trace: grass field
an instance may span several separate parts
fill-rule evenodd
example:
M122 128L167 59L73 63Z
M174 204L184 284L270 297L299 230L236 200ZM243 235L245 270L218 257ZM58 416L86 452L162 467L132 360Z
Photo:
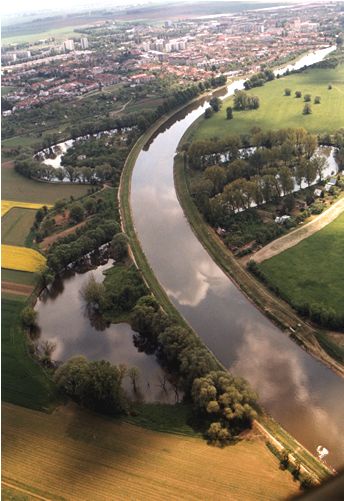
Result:
M61 408L53 414L49 415L5 404L3 408L3 450L2 473L3 481L50 499L86 500L143 499L157 500L166 499L192 499L271 500L284 499L298 491L298 486L288 472L280 470L277 459L269 452L263 441L253 440L240 442L234 446L221 449L209 446L201 439L158 433L127 424L80 412L71 407Z
M42 31L35 33L30 33L22 35L17 35L2 37L2 44L7 45L17 43L34 42L39 40L48 38L53 37L57 40L64 40L70 37L78 36L78 33L74 33L73 27L67 26L68 27L56 28L52 29L48 31Z
M37 272L45 266L46 260L44 256L38 252L32 249L28 248L11 245L1 244L1 267L6 269L17 270L27 272Z
M261 87L250 90L247 94L259 96L261 107L257 110L234 112L234 120L226 120L226 107L232 105L232 98L225 100L219 113L214 113L210 119L200 118L195 125L192 135L192 139L209 139L213 137L222 137L226 135L248 133L252 127L258 127L265 130L292 127L302 127L313 132L333 132L343 127L344 105L344 64L333 70L323 69L311 69L299 74L294 74L268 83ZM300 90L303 96L307 93L311 94L313 100L315 96L321 96L321 104L317 105L312 104L312 115L302 115L304 104L303 97L299 99L294 97L296 90ZM290 88L293 93L290 97L284 96L284 88ZM332 83L332 91L327 88L329 83Z
M25 304L25 300L18 296L12 296L8 295L2 298L1 305L1 338L2 344L1 369L2 379L1 383L2 395L3 400L36 409L48 409L54 400L54 392L53 387L49 380L43 371L31 358L28 354L27 347L26 338L20 326L20 313Z
M344 212L333 222L318 232L304 240L297 245L263 262L259 266L270 283L278 287L281 292L292 304L319 303L332 308L339 314L344 314L344 271L343 260L344 238Z
M19 174L12 168L1 168L2 194L2 199L43 204L53 204L57 199L68 198L72 195L75 199L87 194L90 187L86 185L55 184L43 183L26 178Z
M35 219L35 215L36 211L27 209L19 208L14 208L3 217L1 223L1 237L4 244L19 246L24 246L26 238L28 235Z

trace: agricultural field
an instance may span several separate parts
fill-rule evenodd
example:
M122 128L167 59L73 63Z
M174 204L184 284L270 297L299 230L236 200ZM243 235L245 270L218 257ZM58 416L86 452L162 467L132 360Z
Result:
M20 313L25 305L25 298L8 294L3 294L1 304L1 340L2 344L1 369L2 378L1 387L3 400L35 409L43 410L50 408L55 399L54 390L52 385L43 370L28 354L26 337L20 325Z
M229 98L223 102L222 109L209 119L201 118L193 129L191 139L208 139L214 137L222 137L226 135L247 133L254 127L258 127L264 130L292 127L302 127L312 132L325 133L331 133L343 127L344 105L344 65L340 64L336 69L310 69L302 73L290 75L267 83L262 87L254 88L247 92L248 95L258 96L260 100L260 106L258 110L234 111L232 120L226 120L226 107L233 105L233 99ZM302 95L311 94L313 102L315 96L320 96L322 104L312 104L312 115L302 115L304 104L303 97L295 99L295 92L298 90L302 91ZM284 96L284 88L291 88L291 97ZM332 90L327 89L330 82L332 86Z
M27 272L37 272L45 266L46 260L44 256L38 252L32 249L23 247L2 244L1 247L1 267L6 269L17 270Z
M43 205L44 204L37 203L19 202L15 201L3 200L1 202L1 217L2 217L13 208L22 209L27 209L36 210L40 209ZM48 209L49 208L53 207L51 205L47 205Z
M337 314L344 314L344 290L343 286L344 280L343 252L344 244L344 212L337 219L321 230L301 242L297 245L259 264L261 270L269 283L278 288L283 296L293 305L297 305L317 303L333 308Z
M36 282L37 278L35 274L33 273L21 271L5 269L1 269L1 275L2 281L13 282L11 283L29 285L33 286Z
M201 439L154 432L125 423L82 412L73 406L61 407L50 415L3 403L3 449L2 478L6 484L49 499L81 499L94 501L108 499L202 499L263 500L284 499L298 492L298 483L294 482L289 472L280 470L277 460L268 450L263 440L256 439L244 440L231 447L221 449L209 446Z
M4 215L2 218L1 225L1 233L2 243L9 245L24 246L28 235L33 224L35 219L35 215L36 211L22 208L14 208Z
M7 200L13 200L17 201L44 204L53 204L56 200L64 198L68 199L72 196L78 198L87 194L90 187L88 185L53 184L44 183L28 179L17 173L13 167L2 167L1 171L2 191L2 199Z

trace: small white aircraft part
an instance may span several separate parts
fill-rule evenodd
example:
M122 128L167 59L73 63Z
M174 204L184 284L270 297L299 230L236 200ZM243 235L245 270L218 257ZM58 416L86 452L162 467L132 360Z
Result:
M316 448L318 455L319 459L322 459L329 454L329 451L324 447L320 445Z

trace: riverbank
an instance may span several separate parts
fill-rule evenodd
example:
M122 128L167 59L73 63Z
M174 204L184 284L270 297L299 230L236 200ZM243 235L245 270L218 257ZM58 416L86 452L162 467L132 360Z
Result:
M244 293L261 311L291 338L316 358L324 363L344 378L344 367L327 354L318 342L317 335L317 330L297 316L291 307L282 300L274 296L245 269L229 250L213 229L205 222L194 203L189 191L184 160L180 152L175 158L174 169L174 177L177 196L192 229L199 240L216 263L223 271ZM189 137L187 132L183 137L179 145L179 150Z

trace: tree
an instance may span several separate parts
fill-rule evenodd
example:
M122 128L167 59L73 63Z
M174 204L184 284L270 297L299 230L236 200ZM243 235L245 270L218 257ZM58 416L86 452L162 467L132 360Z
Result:
M310 102L311 100L311 95L309 94L305 94L304 97L304 102Z
M210 180L213 184L215 189L216 194L217 193L221 192L226 182L226 171L224 167L218 166L208 166L204 173L205 178Z
M305 164L305 179L308 185L308 187L316 180L317 172L317 164L311 161L306 161Z
M320 181L322 180L322 176L324 171L326 167L326 160L324 156L315 155L311 160L312 164L313 164Z
M330 84L332 83L328 84L328 90L332 90L332 84Z
M58 368L54 376L54 380L59 390L63 393L82 405L99 412L111 415L126 412L127 408L127 398L121 386L123 377L123 371L115 366L104 360L96 361L88 361L84 356L78 356L70 359Z
M129 377L131 381L133 388L134 393L136 394L137 392L137 384L139 379L140 373L137 367L131 367L127 372L127 374Z
M30 329L36 325L36 322L38 314L31 306L27 306L22 310L21 315L21 321L24 327L25 327Z
M286 88L284 91L284 95L286 96L290 96L291 94L291 90L290 88Z
M233 111L232 106L231 108L230 106L226 108L226 119L229 120L233 119Z
M283 191L284 195L288 194L292 192L294 187L294 180L291 173L290 169L287 167L281 167L279 170L279 179L281 187Z
M85 215L83 206L80 203L76 202L71 206L69 214L71 221L75 222L73 223L78 223L82 221L84 219Z
M123 233L117 233L113 238L111 242L111 252L112 256L115 260L116 261L124 261L128 256L128 237Z
M249 427L256 416L257 396L250 388L248 384L244 379L235 377L229 373L222 371L213 371L202 377L195 379L192 386L192 398L195 405L201 414L207 415L217 423L222 423L221 429L217 424L208 430L217 440L222 427L226 428L229 433L224 435L227 439L230 435L234 435L244 428Z
M80 293L85 302L87 306L91 309L101 310L102 305L104 304L105 296L105 288L104 284L96 281L94 276L92 273L87 283L82 286Z
M306 103L303 109L303 115L308 115L312 113L311 105L308 103Z
M220 109L222 105L222 103L220 99L216 96L214 96L210 99L209 104L214 112L218 112Z
M314 104L320 104L321 102L321 97L319 96L315 96L314 100Z
M205 111L204 116L206 119L211 118L211 117L213 113L213 109L210 107L206 108Z
M297 98L301 98L302 96L302 92L300 91L295 91L295 97Z

